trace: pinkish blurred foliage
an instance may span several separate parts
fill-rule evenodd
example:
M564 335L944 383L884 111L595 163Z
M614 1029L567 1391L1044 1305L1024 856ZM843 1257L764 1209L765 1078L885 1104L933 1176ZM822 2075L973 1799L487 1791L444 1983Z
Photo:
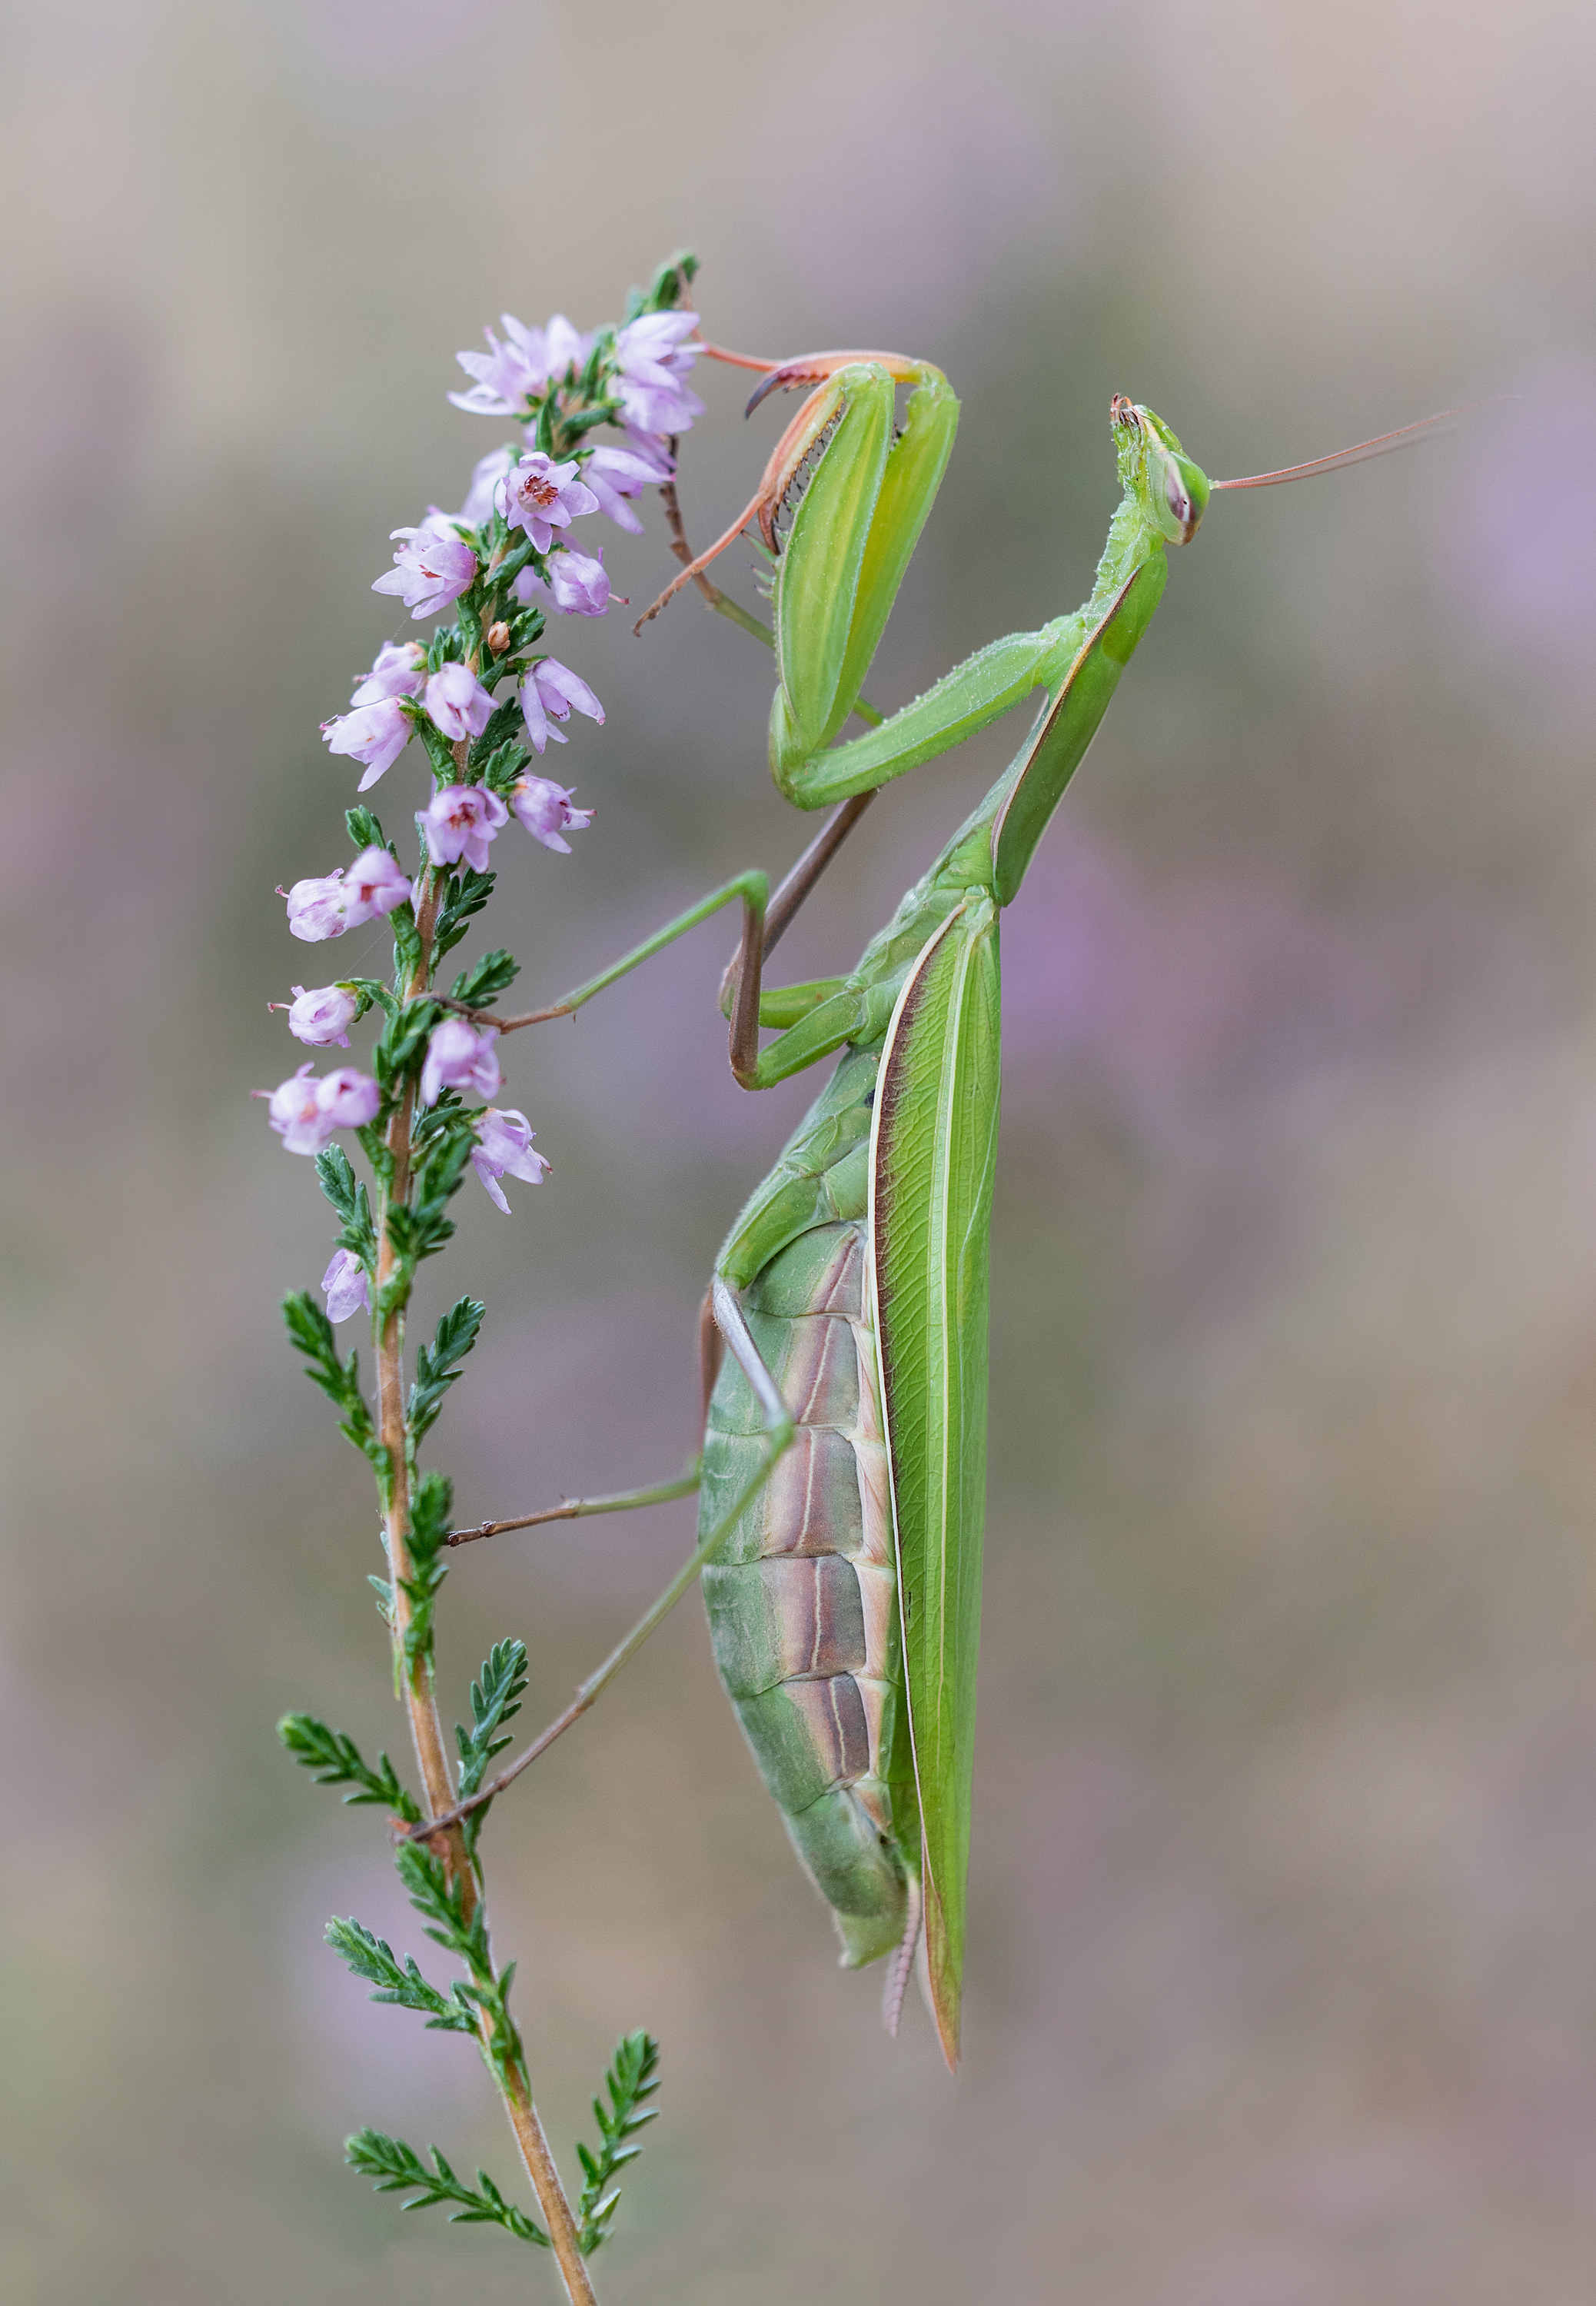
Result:
M1515 682L1545 679L1588 690L1592 635L1596 633L1596 555L1592 549L1592 510L1584 471L1585 444L1596 438L1596 359L1564 357L1515 377L1510 405L1490 410L1471 426L1452 481L1447 513L1436 527L1436 563L1443 587L1479 638L1498 652L1507 644Z

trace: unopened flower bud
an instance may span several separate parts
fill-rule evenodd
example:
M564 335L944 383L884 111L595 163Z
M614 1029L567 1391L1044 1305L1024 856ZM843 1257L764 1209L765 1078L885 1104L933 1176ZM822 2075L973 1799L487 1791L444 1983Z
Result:
M347 1028L355 1019L359 1004L355 995L344 986L337 984L307 991L302 985L292 987L295 997L292 1004L269 1004L273 1008L287 1005L289 1031L305 1046L349 1046Z
M492 624L488 629L486 638L489 649L495 655L502 655L509 647L511 636L508 623L501 619Z

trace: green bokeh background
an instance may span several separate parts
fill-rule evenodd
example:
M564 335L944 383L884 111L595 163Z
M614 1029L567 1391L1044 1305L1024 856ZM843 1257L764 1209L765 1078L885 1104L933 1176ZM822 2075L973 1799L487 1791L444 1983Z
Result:
M365 2120L514 2175L484 2084L464 2046L368 2006L319 1934L330 1912L419 1943L387 1870L381 1821L319 1793L278 1753L271 1724L290 1705L323 1712L374 1746L401 1736L364 1575L379 1564L364 1473L296 1373L273 1303L329 1251L308 1165L287 1159L250 1089L298 1055L267 1001L319 971L286 935L273 884L329 868L353 780L315 727L397 627L369 590L388 531L453 502L496 428L451 410L452 354L505 309L591 324L671 246L704 260L699 301L711 333L770 353L889 342L936 359L964 400L963 430L871 688L894 704L989 636L1084 596L1114 498L1109 395L1151 402L1210 471L1285 463L1464 398L1519 393L1439 448L1297 490L1217 500L1011 919L1004 1140L994 1249L993 1461L965 2066L955 2083L917 2008L894 2047L879 2032L875 1978L844 1976L712 1675L701 1611L687 1606L494 1821L491 1899L554 2140L568 2158L615 2035L646 2023L664 2042L664 2117L597 2266L606 2301L1070 2301L1071 2306L1575 2306L1596 2250L1596 893L1591 708L1596 20L1585 6L992 4L599 10L526 0L96 0L9 13L0 489L5 624L4 1626L0 2293L21 2306L397 2305L553 2296L553 2270L496 2235L405 2218L342 2170L338 2141ZM508 1097L556 1164L508 1223L471 1189L447 1278L488 1294L490 1321L438 1436L469 1517L658 1475L680 1462L693 1422L692 1324L728 1217L805 1097L740 1096L724 1073L711 932L536 1045L512 1046ZM730 870L781 867L804 830L776 800L763 763L769 664L689 600L635 642L620 613L559 633L610 708L559 758L601 814L565 860L511 834L499 927L551 994ZM442 1607L451 1712L488 1642L528 1639L540 1719L667 1573L690 1512L555 1532L468 1556ZM842 967L1003 754L1003 735L921 772L880 803L788 949L794 975ZM745 496L775 421L742 429L738 379L705 380L683 503L706 537ZM658 521L610 536L622 592L646 598L670 568ZM376 961L380 940L350 937L341 966Z

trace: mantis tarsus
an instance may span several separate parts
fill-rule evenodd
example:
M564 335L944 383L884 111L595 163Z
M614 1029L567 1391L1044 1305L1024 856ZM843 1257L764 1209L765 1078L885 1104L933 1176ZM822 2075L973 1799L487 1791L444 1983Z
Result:
M649 615L691 577L741 624L755 623L708 585L704 567L755 517L775 557L771 761L778 788L803 809L841 805L772 900L763 872L743 873L556 1004L516 1019L470 1012L503 1031L568 1013L730 902L743 904L743 942L723 983L732 1071L744 1088L763 1089L841 1053L832 1078L739 1217L719 1256L702 1323L706 1425L702 1455L675 1481L456 1533L456 1540L701 1492L699 1544L658 1601L543 1734L468 1806L491 1798L582 1712L701 1574L718 1667L803 1865L832 1908L849 1967L891 1954L884 2012L892 2029L915 1954L948 2064L958 2060L985 1484L988 1232L997 1129L1000 1028L998 925L1162 595L1167 544L1191 541L1213 491L1293 479L1398 446L1440 418L1284 472L1211 483L1154 412L1116 395L1110 415L1122 491L1088 602L1073 613L990 644L884 722L858 694L951 451L959 405L939 371L892 355L835 354L769 364L755 402L777 384L812 386L746 513L709 553L692 562L669 499L684 571ZM1016 756L846 977L767 990L762 970L781 935L877 788L993 722L1038 687L1044 701ZM873 724L862 737L833 742L853 711ZM776 522L807 475L783 536ZM900 427L894 395L910 387Z

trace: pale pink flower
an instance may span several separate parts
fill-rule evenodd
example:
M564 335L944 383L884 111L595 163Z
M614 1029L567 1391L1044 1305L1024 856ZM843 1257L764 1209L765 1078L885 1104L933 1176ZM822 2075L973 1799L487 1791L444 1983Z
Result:
M541 756L550 737L560 744L568 741L559 730L549 727L550 721L566 722L573 707L602 725L605 718L602 705L587 684L556 659L542 659L530 669L523 683L520 695L529 740Z
M539 776L523 776L510 796L510 806L519 823L546 847L560 853L570 853L570 844L561 836L565 831L586 829L591 824L594 811L573 806L570 791L551 780Z
M464 860L478 872L487 871L489 846L508 817L506 804L498 795L482 785L452 784L437 791L420 820L432 862L435 866Z
M315 1046L350 1046L347 1028L355 1019L359 1005L355 995L344 986L336 984L310 990L296 985L291 988L296 997L291 1004L269 1004L273 1008L287 1007L287 1020L290 1032L304 1045Z
M363 853L346 873L341 867L327 876L303 879L285 893L290 932L303 941L321 941L340 935L348 927L358 926L390 910L411 896L411 885L387 850L373 846Z
M321 724L321 731L331 753L348 755L365 764L366 772L357 790L363 792L376 783L404 749L411 736L411 722L398 696L388 696L362 705Z
M341 1249L335 1253L323 1276L320 1285L326 1294L328 1319L337 1324L361 1309L369 1311L371 1302L366 1271L359 1260L350 1251Z
M642 534L644 524L623 500L640 495L645 487L670 479L675 466L661 448L645 451L634 445L626 448L601 444L583 464L583 476L602 510L616 524L631 534Z
M431 615L467 591L477 573L477 557L448 524L431 515L422 525L391 531L391 538L408 540L394 556L396 567L374 581L371 590L400 595L416 619Z
M425 652L418 643L384 643L371 669L354 689L350 701L353 707L369 706L387 698L415 695L421 688L425 669Z
M429 716L447 739L453 742L481 734L493 711L493 699L465 664L448 662L427 679L423 702Z
M286 899L287 920L291 933L303 941L321 941L341 935L348 924L346 917L351 894L346 886L343 868L337 868L330 875L301 879L287 891L277 890Z
M515 582L515 593L523 604L540 602L562 614L602 615L607 611L610 595L609 576L602 565L604 547L600 546L595 559L566 547L556 551L547 559L548 580L547 584L529 568L520 572Z
M377 1081L352 1068L340 1068L325 1077L318 1087L318 1103L332 1129L362 1127L375 1118L380 1105L380 1093Z
M522 526L538 551L545 554L550 548L554 528L568 528L573 518L598 510L598 500L578 477L579 465L573 459L559 464L539 450L524 455L503 480L500 500L510 526Z
M312 1156L322 1150L330 1141L337 1124L322 1107L319 1093L321 1084L313 1075L312 1061L306 1061L291 1078L270 1092L256 1091L254 1095L268 1097L269 1126L282 1136L286 1149L295 1154Z
M268 1097L269 1125L283 1137L286 1149L297 1154L314 1155L324 1149L338 1128L363 1125L375 1117L381 1100L376 1081L347 1067L320 1080L313 1076L309 1060L271 1093L258 1091L253 1094Z
M538 1183L552 1166L532 1148L533 1132L523 1112L489 1107L476 1116L477 1148L471 1156L472 1165L491 1198L504 1213L510 1214L509 1203L497 1180L507 1174L530 1183Z
M616 362L620 373L619 397L628 423L647 434L673 434L687 430L704 406L682 380L696 364L696 349L680 343L698 324L696 313L670 311L642 315L619 330L615 340Z
M390 912L412 896L412 885L387 850L374 845L363 851L349 869L345 886L349 894L345 918L346 926L354 927Z
M477 1033L464 1019L450 1017L437 1025L430 1038L421 1078L420 1097L423 1106L431 1107L444 1088L469 1090L482 1097L490 1098L499 1087L500 1071L496 1047L497 1035L491 1028Z
M472 414L525 415L527 401L540 397L548 383L586 360L593 338L581 335L564 315L554 315L544 330L528 327L509 314L502 314L500 323L507 334L502 345L489 328L484 329L489 353L460 352L457 363L477 380L468 391L449 393L450 403Z

